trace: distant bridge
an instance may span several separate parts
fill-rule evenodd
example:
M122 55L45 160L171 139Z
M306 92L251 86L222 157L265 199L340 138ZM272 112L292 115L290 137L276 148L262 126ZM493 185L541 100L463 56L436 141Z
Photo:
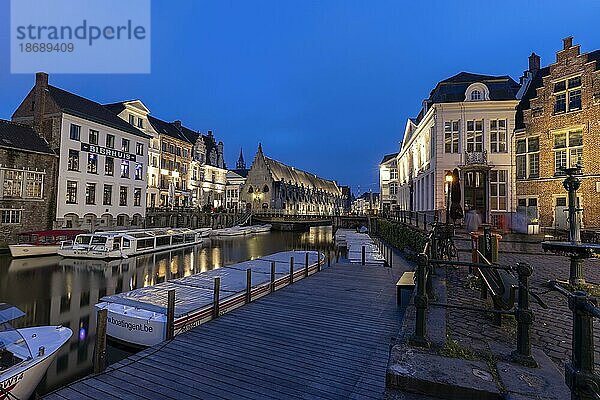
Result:
M273 229L278 230L306 230L314 226L333 226L334 230L338 228L356 228L362 226L369 227L374 217L368 216L345 216L339 215L289 214L263 213L254 213L251 219L253 223L268 223L273 225Z

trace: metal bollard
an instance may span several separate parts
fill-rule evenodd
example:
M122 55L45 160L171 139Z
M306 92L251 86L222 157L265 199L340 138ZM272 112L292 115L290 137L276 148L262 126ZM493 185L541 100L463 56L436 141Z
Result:
M289 270L290 268L289 275L289 284L292 284L294 280L294 256L290 257L290 265Z
M534 315L529 306L529 277L532 275L533 269L528 263L517 263L516 269L518 274L519 283L517 308L515 314L517 325L517 349L512 354L513 359L522 364L533 368L537 367L537 363L534 359L531 352L531 329L534 319Z
M571 400L588 400L597 399L600 394L600 379L594 373L594 348L593 321L594 313L597 317L600 312L595 306L596 300L592 298L588 297L587 293L578 291L573 293L569 298L569 307L573 312L573 328L572 351L571 362L565 365L565 380L567 385L571 391Z
M363 265L364 266L366 262L366 252L364 244L362 247L361 254L361 265Z
M416 287L417 293L414 298L416 313L415 333L410 340L411 345L429 348L429 345L426 335L426 313L428 306L428 298L426 292L426 278L428 260L426 254L421 253L418 257L417 264L417 278Z
M107 314L108 310L106 308L98 310L97 314L97 318L96 325L97 323L96 334L96 342L94 352L94 359L93 363L94 367L94 373L100 373L104 371L106 367L106 341L107 319Z

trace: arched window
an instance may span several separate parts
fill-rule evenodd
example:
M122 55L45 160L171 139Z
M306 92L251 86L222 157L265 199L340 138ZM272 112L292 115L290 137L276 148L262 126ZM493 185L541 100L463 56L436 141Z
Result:
M248 190L248 193L252 194L253 192L253 188L251 185Z
M471 92L471 100L473 101L477 101L482 99L481 91L476 89Z
M269 188L266 184L263 188L263 193L265 193L269 192Z

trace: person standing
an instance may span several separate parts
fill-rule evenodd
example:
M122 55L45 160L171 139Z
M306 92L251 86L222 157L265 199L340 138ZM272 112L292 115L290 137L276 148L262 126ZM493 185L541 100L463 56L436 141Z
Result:
M482 218L479 212L479 211L474 208L471 208L467 213L464 218L465 224L466 227L468 232L477 232L482 223Z

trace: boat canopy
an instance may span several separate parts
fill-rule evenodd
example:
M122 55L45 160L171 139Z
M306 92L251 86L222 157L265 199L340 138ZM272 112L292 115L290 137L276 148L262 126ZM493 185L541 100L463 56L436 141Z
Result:
M0 324L8 322L16 319L21 317L26 314L18 308L12 305L5 303L0 303Z

